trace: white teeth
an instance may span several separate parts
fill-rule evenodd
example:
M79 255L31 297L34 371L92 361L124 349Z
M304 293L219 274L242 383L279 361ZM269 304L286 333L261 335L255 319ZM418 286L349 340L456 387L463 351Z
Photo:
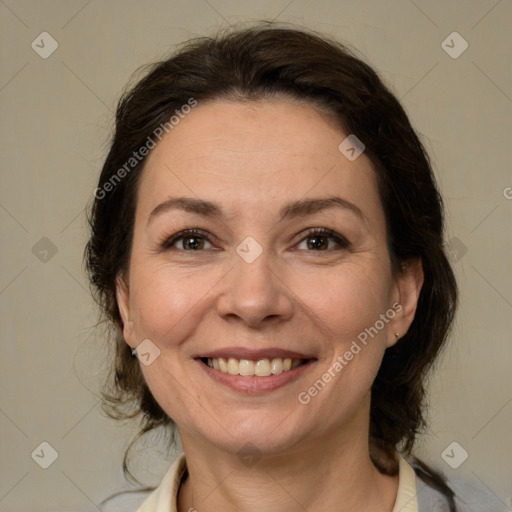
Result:
M266 358L255 361L245 359L225 358L208 358L206 362L209 367L224 373L228 373L232 375L251 376L265 377L278 374L295 369L302 365L305 361L301 359L281 358L276 358L270 359Z
M227 365L227 370L229 374L234 375L238 375L239 373L239 360L233 358L229 358Z
M270 376L271 374L271 370L270 361L267 359L263 359L258 361L257 362L254 369L254 371L255 375L260 376Z
M279 358L273 358L271 362L271 373L274 374L279 374L283 372L283 360Z
M254 374L254 372L255 366L253 361L249 360L240 360L239 367L239 374L245 376L250 376Z
M219 358L218 360L219 368L221 372L226 373L228 372L228 368L226 360L223 358Z

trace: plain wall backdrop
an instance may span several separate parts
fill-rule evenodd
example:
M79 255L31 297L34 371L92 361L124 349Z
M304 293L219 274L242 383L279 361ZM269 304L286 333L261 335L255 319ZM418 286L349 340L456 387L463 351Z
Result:
M2 165L0 200L2 246L0 277L1 333L2 338L0 418L1 446L0 511L17 512L95 511L100 500L124 484L120 460L137 424L118 425L101 414L97 396L106 354L101 330L94 330L97 313L81 263L88 232L83 208L91 198L106 152L116 102L135 69L164 57L180 42L195 36L214 34L221 25L264 19L296 23L325 33L357 48L399 97L429 151L446 203L448 244L461 291L461 304L450 344L431 382L430 433L419 440L418 453L450 478L462 476L478 480L511 506L512 492L512 401L511 366L512 292L511 251L512 175L511 171L512 109L511 33L512 3L508 0L436 1L416 0L333 0L314 2L306 0L150 0L0 0L1 60L0 81ZM157 484L173 457L165 458L157 438L140 444L137 475L147 483Z

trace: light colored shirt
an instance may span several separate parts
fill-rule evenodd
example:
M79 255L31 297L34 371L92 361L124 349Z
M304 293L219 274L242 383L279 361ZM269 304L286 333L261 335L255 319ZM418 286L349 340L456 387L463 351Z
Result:
M186 471L186 461L184 453L174 461L156 489L148 495L136 497L129 495L115 499L102 509L105 512L177 512L177 501L179 489ZM396 500L392 512L449 512L448 502L444 496L424 483L415 473L413 469L405 459L400 456L399 461L399 482ZM511 512L500 498L475 482L461 478L447 482L456 494L457 512Z
M174 463L168 471L159 486L144 502L137 512L177 512L177 500L179 487L183 476L186 470L186 463L184 455L181 455ZM414 471L408 463L402 458L400 458L399 467L399 483L396 501L392 512L418 512L418 505L416 496L415 475Z

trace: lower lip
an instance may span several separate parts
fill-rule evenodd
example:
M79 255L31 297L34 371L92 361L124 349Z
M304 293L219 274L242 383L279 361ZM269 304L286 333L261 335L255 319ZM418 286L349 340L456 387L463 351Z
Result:
M304 364L296 369L283 372L279 374L273 375L266 377L233 375L216 370L210 367L199 359L196 360L203 370L214 380L229 387L233 390L249 394L263 394L277 389L285 385L298 378L314 364L316 360L309 360Z

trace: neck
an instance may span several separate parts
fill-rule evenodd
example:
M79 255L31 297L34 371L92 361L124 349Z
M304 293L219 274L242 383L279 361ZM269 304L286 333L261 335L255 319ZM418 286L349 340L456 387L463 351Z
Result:
M359 432L327 434L318 439L300 443L300 449L295 448L278 455L266 454L252 464L245 463L236 455L219 449L206 442L190 436L185 431L180 433L186 457L189 476L180 489L177 511L226 512L271 510L281 512L294 512L298 510L335 510L339 512L379 510L383 512L391 512L396 499L398 484L398 476L391 477L380 473L370 460L367 429L361 428Z

